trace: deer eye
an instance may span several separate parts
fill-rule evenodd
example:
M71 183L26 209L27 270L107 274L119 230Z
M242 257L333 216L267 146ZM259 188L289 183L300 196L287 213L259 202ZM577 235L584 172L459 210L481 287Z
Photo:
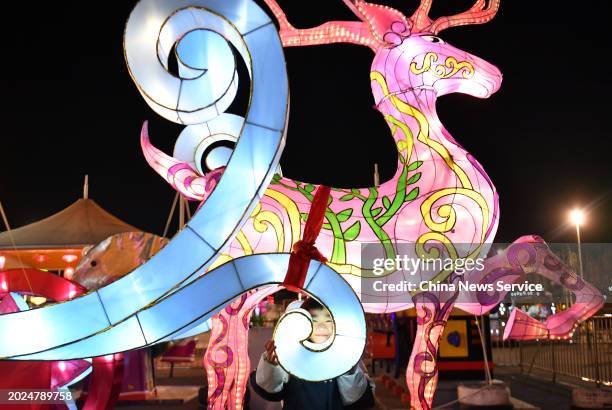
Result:
M440 38L436 36L430 35L425 35L421 37L427 41L434 43L444 43L444 41Z

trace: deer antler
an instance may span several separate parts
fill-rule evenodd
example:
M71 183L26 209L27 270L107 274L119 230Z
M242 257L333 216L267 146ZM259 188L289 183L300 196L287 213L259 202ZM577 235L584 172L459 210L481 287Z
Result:
M377 45L375 39L372 35L363 21L331 21L310 29L298 29L291 25L282 9L275 0L264 0L274 15L278 22L280 27L279 33L283 46L303 46L338 43L351 43L361 45L365 45L375 50ZM354 13L356 9L351 3L349 6Z
M398 11L389 7L376 4L368 3L362 0L342 0L361 21L331 21L310 29L298 29L292 26L276 0L264 0L278 21L280 28L279 32L283 46L304 46L337 43L350 43L367 46L375 51L380 47L387 44L384 38L385 33L390 30L393 22L402 22L407 29L409 25L404 15Z
M488 5L485 0L477 0L471 8L465 12L450 16L440 17L433 22L429 28L432 33L436 34L445 29L450 27L474 24L483 24L488 22L493 19L499 9L500 0L488 0Z
M419 6L410 19L411 27L413 31L419 32L423 28L429 27L433 22L428 16L432 4L432 0L421 0L420 4Z
M421 0L420 5L410 19L412 32L429 32L436 34L445 29L450 27L474 24L482 24L492 20L499 8L500 0L489 0L487 5L487 0L477 0L470 9L457 15L440 17L433 22L428 16L433 0Z

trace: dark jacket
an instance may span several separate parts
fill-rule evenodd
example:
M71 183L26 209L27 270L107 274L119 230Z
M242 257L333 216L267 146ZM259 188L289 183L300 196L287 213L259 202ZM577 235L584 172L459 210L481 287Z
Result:
M272 365L262 356L256 372L252 373L250 377L251 384L255 392L265 399L271 401L283 401L283 410L325 410L366 409L373 406L374 402L369 379L358 365L346 374L331 380L319 382L305 381L289 375L279 366Z

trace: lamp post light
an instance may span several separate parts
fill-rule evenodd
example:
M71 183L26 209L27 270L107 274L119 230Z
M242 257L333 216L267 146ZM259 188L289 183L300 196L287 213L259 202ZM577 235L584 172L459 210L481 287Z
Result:
M575 224L576 228L577 240L578 249L579 265L579 269L581 278L583 278L583 268L581 248L580 226L584 221L584 212L579 209L575 209L571 211L570 216L571 221Z

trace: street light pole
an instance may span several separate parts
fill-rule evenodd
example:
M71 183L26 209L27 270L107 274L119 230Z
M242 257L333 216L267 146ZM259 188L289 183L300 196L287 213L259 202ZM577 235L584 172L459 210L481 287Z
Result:
M577 224L576 223L577 241L578 248L579 264L579 269L581 278L583 278L583 266L581 248L580 226L581 225Z
M579 263L579 267L580 277L583 278L583 266L581 248L580 226L584 220L584 216L583 211L579 209L574 209L570 215L572 220L575 224L576 228L577 241L578 251Z

